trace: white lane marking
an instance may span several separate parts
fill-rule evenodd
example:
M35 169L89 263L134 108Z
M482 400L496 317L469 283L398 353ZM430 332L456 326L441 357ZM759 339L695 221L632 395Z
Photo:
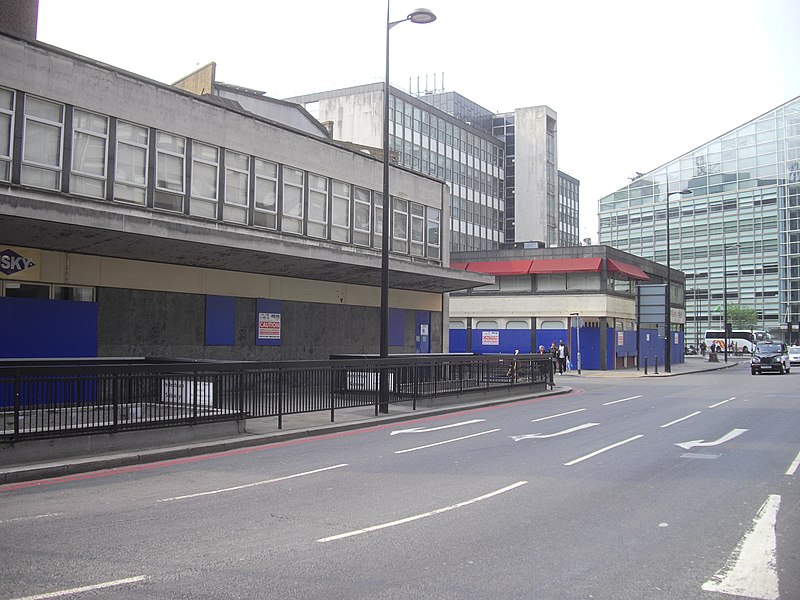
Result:
M586 410L586 408L579 409L554 415L552 415L532 420L531 423L533 423L559 417L581 412Z
M735 400L735 397L732 397L728 399L709 406L708 408L711 409L717 407L733 400Z
M794 460L785 474L789 476L793 476L795 474L797 470L800 465L800 454L799 452L797 456Z
M295 478L318 473L347 466L347 464L336 465L290 475L267 480L255 482L238 486L191 494L167 498L159 500L157 502L166 502L187 499L245 489L258 486L287 480Z
M474 503L479 502L512 490L528 483L527 481L520 481L511 485L478 497L428 512L381 524L328 537L318 539L317 542L321 543L338 540L410 522L466 506Z
M737 437L749 429L734 429L717 440L710 442L704 442L704 440L695 440L682 443L676 443L675 445L688 450L694 447L707 447L719 445Z
M468 421L445 425L437 427L432 427L428 428L420 427L393 431L389 435L394 435L402 433L422 433L440 430L465 425L477 423L486 421L483 419L474 419Z
M675 424L693 417L697 415L701 414L701 411L697 411L681 418L675 420L660 426L660 428L665 428Z
M751 526L738 543L725 565L708 581L702 585L702 590L741 596L763 600L777 600L779 596L779 584L776 566L776 544L775 525L781 498L779 495L770 495L757 514Z
M607 451L640 438L643 437L643 433L606 447L593 452L589 454L569 462L565 463L564 462L564 466L571 466L593 457Z
M403 450L395 451L394 454L399 454L428 448L475 437L495 432L500 431L500 429L493 429L486 431L482 432L448 440L407 449Z
M59 597L118 586L125 585L142 581L149 577L142 575L123 579L75 588L57 591L48 593L15 598L11 600L36 600Z
M515 442L526 439L543 439L556 437L577 431L599 425L599 423L587 423L552 434L529 434L513 436L510 436Z
M4 524L23 521L60 516L65 513L49 513L43 514L30 516L11 518L10 519L0 520L0 524Z
M636 395L638 396L634 396L618 400L607 402L602 405L606 406L631 400L640 398L643 396L641 395Z

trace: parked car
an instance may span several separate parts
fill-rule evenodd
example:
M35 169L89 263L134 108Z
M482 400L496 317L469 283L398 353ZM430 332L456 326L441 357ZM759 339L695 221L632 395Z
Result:
M788 351L790 365L800 365L800 346L791 346Z
M766 372L776 372L782 374L790 372L790 366L788 348L784 342L774 341L768 342L759 342L755 347L751 361L751 373L754 375Z

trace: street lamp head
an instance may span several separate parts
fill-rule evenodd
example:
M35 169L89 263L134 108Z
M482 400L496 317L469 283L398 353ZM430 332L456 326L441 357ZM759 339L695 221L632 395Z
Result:
M413 11L407 16L406 20L419 24L427 24L432 22L437 19L436 15L430 10L425 8L418 8Z
M684 190L669 192L667 194L667 200L670 196L675 195L683 195L681 196L689 195L693 194L692 190L688 189L682 189Z

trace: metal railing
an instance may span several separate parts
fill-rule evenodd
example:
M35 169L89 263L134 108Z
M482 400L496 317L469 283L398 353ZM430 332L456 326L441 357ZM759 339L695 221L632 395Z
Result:
M168 427L246 418L277 417L279 429L285 415L329 410L332 422L337 409L372 406L378 414L380 370L387 369L390 390L389 402L411 402L414 410L419 399L514 387L553 386L553 367L550 358L532 355L411 355L398 358L261 363L196 361L186 362L140 359L32 363L19 361L0 363L0 441L51 438L107 432Z

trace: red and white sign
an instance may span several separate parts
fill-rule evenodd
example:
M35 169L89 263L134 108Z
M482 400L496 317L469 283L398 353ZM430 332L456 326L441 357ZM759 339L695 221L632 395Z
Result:
M482 331L482 345L487 346L499 346L499 331Z
M280 313L259 313L258 339L263 340L279 340L281 337L281 317Z

